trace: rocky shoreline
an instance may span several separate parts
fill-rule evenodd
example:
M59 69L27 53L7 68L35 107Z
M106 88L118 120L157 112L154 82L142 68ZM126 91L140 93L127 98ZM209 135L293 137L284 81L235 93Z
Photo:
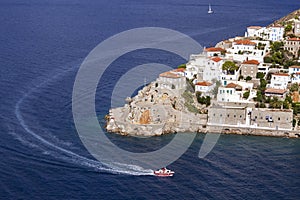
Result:
M287 131L272 129L266 130L268 129L254 128L238 127L234 127L223 125L219 126L215 125L197 124L199 125L192 124L186 129L174 126L174 124L166 124L155 127L152 125L133 125L125 126L125 123L121 124L117 123L114 119L107 115L107 123L106 127L107 131L126 136L142 136L147 137L154 136L158 136L166 134L183 133L189 133L194 132L200 133L207 134L205 133L230 134L245 135L260 136L279 137L296 138L300 137L299 131L290 130L292 131Z
M155 87L156 82L153 82L139 91L138 95L131 99L127 99L127 103L124 107L114 108L110 109L109 113L106 117L106 130L109 132L116 133L122 135L150 137L151 136L159 136L164 134L179 133L209 133L232 134L247 135L262 136L283 137L296 138L300 136L299 132L294 130L285 130L273 128L253 127L248 127L220 124L218 125L208 124L208 114L204 113L193 113L187 110L183 105L187 105L186 99L182 97L185 91L177 95L176 102L171 90L165 89L161 90ZM149 101L149 97L151 97L150 103Z

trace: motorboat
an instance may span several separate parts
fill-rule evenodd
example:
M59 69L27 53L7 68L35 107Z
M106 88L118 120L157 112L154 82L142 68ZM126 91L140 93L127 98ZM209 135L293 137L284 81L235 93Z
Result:
M162 168L158 170L154 171L154 175L157 176L162 177L166 177L173 176L175 172L168 169L164 167L165 168Z

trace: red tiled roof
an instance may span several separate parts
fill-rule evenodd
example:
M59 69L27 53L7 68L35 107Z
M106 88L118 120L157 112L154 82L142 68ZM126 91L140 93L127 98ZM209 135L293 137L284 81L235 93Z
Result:
M261 29L263 27L259 26L250 26L246 28L253 29Z
M283 94L287 91L283 89L268 88L265 90L265 93L282 94Z
M285 28L283 26L279 25L274 25L272 26L270 27L273 28L271 27L275 28Z
M225 88L233 88L242 87L239 85L234 83L230 83L226 85Z
M214 57L210 59L214 61L214 62L218 62L222 60L220 57Z
M255 60L247 60L249 61L245 61L241 64L248 64L259 65L259 61Z
M286 41L300 41L300 38L291 38Z
M211 47L209 48L205 48L205 51L210 52L217 52L220 51L218 52L225 51L223 48L215 47Z
M159 75L160 77L173 78L180 78L181 76L175 73L170 72L172 71L169 71L162 73Z
M294 65L292 66L288 67L290 68L300 68L300 66Z
M245 39L243 40L237 40L234 42L238 45L256 45L256 43L251 41L252 40Z
M171 71L178 72L184 72L185 70L185 68L178 68Z
M205 81L201 82L197 82L196 85L203 86L211 86L212 84L212 83Z
M283 73L276 73L271 75L282 76L289 76L289 74Z

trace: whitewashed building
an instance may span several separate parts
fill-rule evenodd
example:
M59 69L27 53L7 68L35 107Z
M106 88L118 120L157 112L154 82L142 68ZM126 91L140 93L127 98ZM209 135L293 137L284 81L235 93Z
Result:
M195 91L198 92L206 93L210 92L214 87L216 85L210 82L204 81L200 82L197 82L195 85Z
M224 62L220 57L214 57L207 59L207 62L203 71L202 80L206 81L210 81L210 83L213 79L220 80L222 70L222 66ZM201 75L199 73L198 80L200 80Z
M289 73L291 80L292 83L298 83L299 85L300 81L300 66L290 66L289 69Z
M166 71L168 72L161 73L156 81L156 87L158 87L162 89L175 90L173 91L185 90L186 86L186 78L175 71Z
M238 81L238 79L240 75L240 67L239 69L233 72L232 74L227 72L228 71L222 71L221 76L221 80L220 80L222 85L225 86L229 83L234 81Z
M231 82L225 86L221 86L218 88L217 101L220 102L236 102L245 103L250 101L248 100L249 99L252 98L254 93L253 92L251 93L251 91L253 87L253 83L248 83L248 88L245 84L246 87L243 87L243 86L236 83ZM245 92L248 91L250 92L249 98L247 99L245 99L243 97L244 92Z
M259 62L263 62L263 59L266 54L269 47L270 46L269 41L261 41L245 39L241 39L239 40L235 40L233 43L232 47L229 49L227 49L227 54L226 52L225 58L241 62L243 62L247 60L258 60ZM257 47L260 46L260 48Z
M285 73L276 73L271 75L271 82L270 86L271 88L280 89L287 89L287 86L290 80L290 75Z
M282 26L270 26L272 27L268 27L267 30L268 33L266 33L270 35L269 36L268 40L273 41L281 41L285 38L283 37L284 35L284 27Z
M207 57L211 57L220 56L218 57L222 56L222 53L225 53L225 49L218 47L208 47L210 48L206 48L205 47L204 52L207 56Z
M300 21L298 20L294 22L294 32L295 36L300 36Z
M247 32L245 32L245 37L257 37L259 36L258 31L263 28L260 26L250 26L248 27L247 28Z
M191 79L196 78L198 73L203 73L203 69L204 69L208 59L206 54L204 53L200 53L202 54L192 54L189 61L186 65L185 76L189 79Z
M269 97L273 97L275 96L283 100L283 98L284 100L287 94L287 90L285 89L268 88L267 88L265 91L265 96Z
M282 26L277 26L263 27L255 26L251 26L247 28L247 32L245 34L246 37L259 37L263 39L263 40L276 41L282 41L284 38L284 27Z

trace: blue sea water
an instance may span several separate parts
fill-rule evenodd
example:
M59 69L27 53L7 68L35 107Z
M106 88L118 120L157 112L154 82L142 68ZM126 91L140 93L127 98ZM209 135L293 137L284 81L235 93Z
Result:
M74 125L72 113L72 91L75 77L81 63L93 48L109 37L122 31L140 27L161 27L173 29L188 35L204 46L211 46L223 39L243 34L247 26L252 25L264 26L300 7L300 2L292 0L267 0L263 1L241 0L212 1L190 0L185 1L175 0L104 0L100 1L92 0L81 1L77 0L0 0L0 9L0 125L0 199L300 199L300 140L296 139L226 135L222 135L213 150L203 159L198 159L198 152L205 136L199 133L190 147L183 156L169 166L176 174L171 178L159 178L147 175L147 169L131 168L127 166L107 165L94 159L85 148L79 138ZM142 50L125 55L113 63L106 79L102 81L101 90L97 93L96 100L100 104L96 108L102 127L104 123L103 118L110 106L109 95L116 80L130 68L143 63L154 62L163 63L175 67L185 61L167 53L147 50ZM109 134L110 139L124 149L136 152L152 151L165 145L172 139L173 135L143 139L139 138L125 137ZM210 2L215 13L208 16L207 9Z

